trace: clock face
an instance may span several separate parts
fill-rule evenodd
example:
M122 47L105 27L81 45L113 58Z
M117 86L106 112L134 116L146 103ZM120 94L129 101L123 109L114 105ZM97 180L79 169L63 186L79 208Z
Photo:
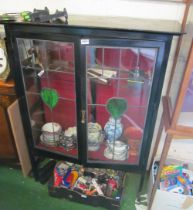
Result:
M4 72L6 69L7 65L7 61L5 53L3 49L1 47L0 50L0 74Z

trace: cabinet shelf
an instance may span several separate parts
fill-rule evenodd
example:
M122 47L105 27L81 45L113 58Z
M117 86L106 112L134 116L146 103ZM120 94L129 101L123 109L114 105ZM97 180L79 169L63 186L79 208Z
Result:
M64 149L63 147L57 146L48 146L41 143L40 143L36 145L37 148L43 150L50 152L53 152L60 155L64 156L64 155L68 157L77 157L78 153L78 150L77 149L73 149L69 151Z
M56 72L61 73L70 74L74 75L74 70L70 69L68 69L65 67L55 67L57 68L52 69L54 68L46 68L45 72ZM21 66L23 67L20 67L24 70L22 71L26 71L30 73L31 72L33 71L40 72L45 70L39 67Z

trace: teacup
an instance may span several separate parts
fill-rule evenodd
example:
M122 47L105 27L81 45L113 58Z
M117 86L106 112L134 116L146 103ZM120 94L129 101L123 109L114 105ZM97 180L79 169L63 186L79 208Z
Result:
M41 130L42 130L43 137L44 141L51 141L49 142L55 141L59 141L60 136L62 131L62 128L60 124L53 122L49 122L45 124L44 124Z

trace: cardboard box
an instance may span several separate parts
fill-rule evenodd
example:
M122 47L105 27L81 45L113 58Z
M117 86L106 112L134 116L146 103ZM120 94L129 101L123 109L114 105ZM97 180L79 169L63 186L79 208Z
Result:
M156 193L153 202L151 210L193 210L193 196L186 195L169 192L158 189L157 188ZM149 202L153 185L155 181L153 173L153 166L152 166L149 179L148 192L148 202ZM168 159L166 163L169 164L174 164L183 165L183 162L173 159ZM192 175L193 175L193 164L189 164L189 168L188 173ZM157 156L154 161L154 162L160 159Z

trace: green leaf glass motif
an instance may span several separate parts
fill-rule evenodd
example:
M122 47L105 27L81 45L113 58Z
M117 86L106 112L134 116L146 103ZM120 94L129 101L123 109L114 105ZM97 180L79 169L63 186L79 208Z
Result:
M120 118L127 109L128 105L127 102L128 101L123 98L112 98L108 100L107 103L107 107L106 105L107 110L114 119L116 119Z
M57 105L59 97L57 91L55 89L45 88L43 89L42 89L40 94L43 101L50 109L52 109Z

